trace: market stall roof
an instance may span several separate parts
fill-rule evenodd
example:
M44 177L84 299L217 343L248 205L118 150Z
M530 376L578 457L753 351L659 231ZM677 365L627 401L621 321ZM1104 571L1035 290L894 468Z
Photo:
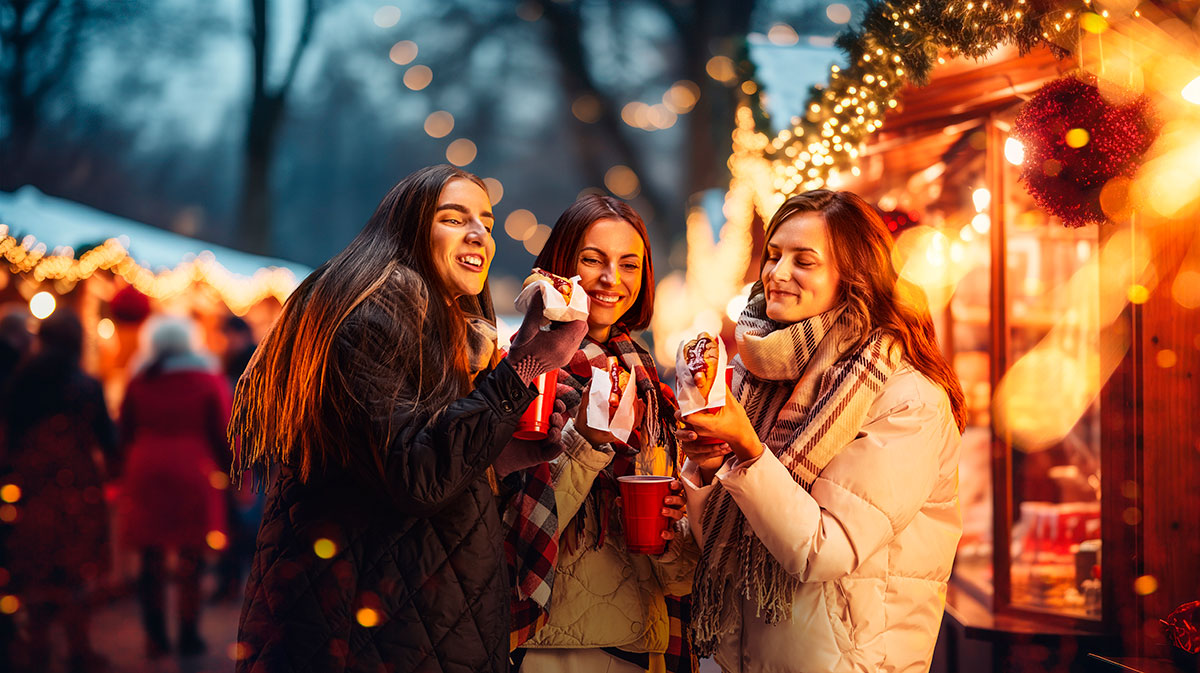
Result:
M254 255L188 237L104 212L69 200L44 194L35 187L26 185L11 193L0 191L0 224L8 225L10 234L19 237L31 235L51 249L70 247L78 255L110 238L119 238L137 264L149 269L173 268L205 251L210 252L223 267L234 274L249 277L264 268L275 267L289 270L300 280L313 271L310 267L281 259Z
M867 163L874 157L882 157L882 163L893 176L906 176L938 162L966 131L974 129L992 112L999 112L1029 98L1039 89L1072 67L1073 63L1059 60L1047 47L1039 47L1022 56L1015 47L1004 45L980 62L965 58L950 59L933 70L929 82L924 87L906 86L898 97L900 108L886 116L883 126L863 150L862 156Z

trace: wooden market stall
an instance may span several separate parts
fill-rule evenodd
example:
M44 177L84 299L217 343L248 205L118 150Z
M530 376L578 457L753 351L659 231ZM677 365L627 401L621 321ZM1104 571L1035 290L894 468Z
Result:
M863 152L860 177L845 185L888 210L901 212L920 225L899 235L922 236L930 255L919 280L930 296L943 345L961 377L972 414L963 440L960 488L965 523L934 667L936 671L1119 670L1097 657L1115 660L1135 670L1173 670L1159 620L1180 604L1200 597L1200 424L1194 411L1200 362L1200 315L1169 291L1196 235L1195 226L1150 226L1134 207L1109 224L1071 229L1036 207L1018 178L1021 153L1010 138L1014 117L1035 91L1078 66L1041 48L1024 55L1002 47L982 63L954 58L934 70L927 86L903 90L899 105Z

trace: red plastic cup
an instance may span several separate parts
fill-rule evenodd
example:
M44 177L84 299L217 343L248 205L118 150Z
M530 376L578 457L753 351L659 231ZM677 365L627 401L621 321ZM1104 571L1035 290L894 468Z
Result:
M632 553L647 554L662 554L665 550L667 541L660 534L670 526L670 519L661 513L664 506L664 498L671 493L669 486L674 478L666 476L642 475L618 477L623 506L623 519L627 549Z
M519 420L516 431L512 434L514 438L524 440L541 440L546 439L550 425L550 418L553 412L557 382L557 370L551 370L535 378L534 383L538 392L537 396L530 404Z
M734 369L732 363L725 368L725 378L727 389L726 395L732 395L732 377ZM708 445L711 445L723 443L723 440L712 438L708 439L699 439L697 443Z

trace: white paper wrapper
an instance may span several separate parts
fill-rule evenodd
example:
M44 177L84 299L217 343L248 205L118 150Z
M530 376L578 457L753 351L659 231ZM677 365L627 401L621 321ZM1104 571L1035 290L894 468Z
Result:
M685 357L685 345L696 336L681 341L677 350L676 373L677 390L676 395L682 416L706 409L724 407L727 387L725 381L727 362L727 353L723 343L719 336L714 337L718 348L718 359L716 373L717 380L712 385L706 399L694 383L691 372L687 365Z
M570 279L573 288L570 303L565 302L561 293L555 289L552 282L548 279L537 280L524 287L514 302L515 307L520 313L525 314L533 297L538 293L542 293L544 307L543 316L550 321L569 322L587 319L589 314L588 295L579 284L580 276L575 276Z
M611 432L620 442L627 442L634 427L635 420L636 383L635 376L631 372L624 390L620 394L620 400L617 408L610 418L609 396L612 391L612 381L608 371L593 367L587 406L588 426L597 430Z

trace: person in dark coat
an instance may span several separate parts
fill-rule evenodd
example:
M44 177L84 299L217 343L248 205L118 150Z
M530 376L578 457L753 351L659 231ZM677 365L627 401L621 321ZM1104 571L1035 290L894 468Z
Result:
M264 496L249 490L226 489L228 545L221 553L215 565L216 587L210 599L213 603L236 600L240 600L245 569L253 555L255 539L262 512ZM246 369L257 347L253 332L249 324L239 316L230 315L223 322L221 331L227 343L222 360L223 372L232 388Z
M236 648L237 670L244 673L305 671L502 672L508 670L508 591L493 465L498 476L547 460L546 446L511 441L518 420L535 395L530 383L540 373L566 365L587 328L582 320L539 330L541 305L532 308L503 361L497 355L493 312L486 277L495 249L490 199L481 179L446 164L419 170L395 185L350 246L312 273L293 294L240 381L235 394L231 434L242 439L232 472L235 480L248 468L260 479L273 472L247 585Z
M109 556L108 514L103 495L103 484L116 457L116 434L98 382L80 370L83 334L79 318L63 306L40 323L35 353L12 376L3 405L7 428L7 467L11 472L4 480L20 489L14 524L8 540L10 581L3 591L17 595L27 616L27 649L21 665L32 671L49 671L51 649L50 628L60 622L66 634L70 671L100 671L107 665L92 648L89 636L91 592L106 570Z

